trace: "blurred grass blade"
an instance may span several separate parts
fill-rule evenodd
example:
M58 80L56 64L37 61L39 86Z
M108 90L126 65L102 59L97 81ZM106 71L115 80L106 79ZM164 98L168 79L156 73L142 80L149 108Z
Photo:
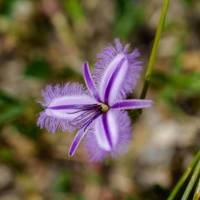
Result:
M199 200L200 198L200 176L199 179L197 187L194 195L193 200Z
M181 200L188 200L192 190L194 187L198 177L199 177L200 173L200 161L199 159L197 166L195 168L191 178L187 187L185 191L184 192L183 196Z
M197 163L200 164L200 151L198 151L196 155L186 170L182 176L179 180L175 187L174 187L173 191L172 191L167 199L168 200L172 200L176 199L177 195L184 184L185 182L188 178L193 170L197 164Z

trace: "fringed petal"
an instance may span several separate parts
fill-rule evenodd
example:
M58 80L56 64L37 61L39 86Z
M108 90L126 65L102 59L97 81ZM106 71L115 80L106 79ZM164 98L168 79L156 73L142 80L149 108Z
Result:
M96 89L96 87L93 81L92 76L90 72L89 64L88 63L84 63L83 68L83 74L86 85L88 89L88 90L92 96L94 96L95 99L99 101L100 99L99 95Z
M142 62L137 59L140 55L139 51L136 48L133 52L129 53L128 52L129 45L127 44L123 49L123 47L119 39L115 39L115 46L109 45L105 48L103 50L101 53L97 54L97 61L95 65L94 74L94 78L96 85L97 85L100 92L101 98L104 97L105 89L105 87L112 75L116 70L117 66L122 60L122 59L126 59L125 60L121 65L121 69L122 68L115 80L115 84L112 85L114 89L116 84L117 88L114 91L110 98L112 99L117 98L117 99L126 97L127 94L132 92L135 87L138 80L140 76L142 68Z
M42 90L42 93L43 101L40 103L44 106L48 106L52 101L54 99L58 97L66 96L81 95L87 94L87 93L84 89L82 84L76 83L67 83L63 85L59 84L54 85L56 86L48 85L46 86L44 90Z
M98 145L103 149L109 151L116 146L116 145L118 141L118 135L119 135L117 122L116 121L114 113L112 111L108 111L107 113L102 114L99 118L95 120L95 134Z
M106 141L104 145L99 145L99 142L96 135L98 135L102 133L100 129L95 129L95 125L88 133L85 142L86 147L88 151L90 159L93 161L100 161L106 157L107 156L115 157L121 154L126 153L128 149L128 145L131 140L131 123L127 113L122 111L115 110L111 112L115 118L117 127L118 137L116 144L110 149L107 142L105 138L101 141L105 140Z
M86 106L86 108L91 105L92 105L97 102L96 101L95 99L87 95L82 86L82 85L78 84L74 83L76 84L66 84L62 86L61 85L51 86L47 86L45 90L42 92L44 100L41 104L43 105L45 110L44 111L40 113L37 124L41 128L47 128L49 132L54 132L59 128L63 131L68 131L66 130L72 131L77 126L74 124L69 124L72 120L80 115L79 109L85 106Z
M69 149L69 156L73 156L81 141L85 135L87 131L88 130L86 130L83 128L79 130L76 135Z
M42 130L42 128L46 128L49 132L54 133L58 129L62 130L63 132L65 131L69 131L71 132L75 130L75 127L70 124L69 120L58 118L52 116L48 116L45 111L42 112L40 112L37 122L38 128L39 126Z

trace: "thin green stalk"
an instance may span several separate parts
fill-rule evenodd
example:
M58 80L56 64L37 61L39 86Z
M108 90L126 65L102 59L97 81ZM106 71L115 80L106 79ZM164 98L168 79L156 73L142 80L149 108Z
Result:
M193 200L199 200L200 198L200 176L199 179L197 187L194 195Z
M189 176L199 160L200 160L200 151L199 151L194 158L186 170L182 176L179 180L177 184L174 188L173 190L167 199L168 200L174 200L178 193L181 188Z
M143 88L141 94L140 98L143 99L145 98L149 85L152 73L156 58L159 44L161 36L161 34L163 30L165 22L165 20L167 13L169 2L169 0L163 0L163 3L160 18L159 23L157 28L155 37L151 53L149 61L147 66L147 70L145 76L145 80Z
M188 200L188 198L192 190L193 189L198 177L200 173L200 161L199 159L197 166L196 166L192 176L188 185L185 191L184 192L184 193L181 200Z

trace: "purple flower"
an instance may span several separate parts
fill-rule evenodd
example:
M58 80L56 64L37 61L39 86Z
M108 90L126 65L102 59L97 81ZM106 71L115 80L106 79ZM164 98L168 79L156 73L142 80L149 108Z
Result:
M128 53L129 45L122 46L119 40L115 39L115 47L110 45L104 49L101 53L97 55L98 59L93 74L91 74L88 63L83 64L83 74L87 90L85 90L81 84L75 83L68 83L64 85L47 86L42 93L44 99L42 104L45 110L39 114L38 125L41 128L47 128L49 132L54 132L59 128L63 131L72 131L76 129L79 129L73 141L69 150L69 155L73 156L81 140L86 136L85 143L92 160L100 160L108 154L114 156L126 151L129 142L131 138L131 124L127 113L125 110L146 108L150 107L152 103L151 100L131 99L125 99L128 93L132 92L140 75L141 69L141 62L137 60L139 56L138 50Z

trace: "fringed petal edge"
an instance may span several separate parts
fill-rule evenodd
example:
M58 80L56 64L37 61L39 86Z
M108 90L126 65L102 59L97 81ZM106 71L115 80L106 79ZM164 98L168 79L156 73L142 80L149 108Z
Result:
M115 47L110 44L106 47L98 54L97 55L97 61L95 64L94 72L93 75L96 85L99 86L105 70L111 61L119 54L123 53L128 62L129 68L128 72L125 77L123 84L121 86L118 98L122 97L122 98L126 97L127 94L132 92L134 89L140 76L142 69L142 62L137 59L140 55L139 51L136 49L129 53L128 54L129 44L127 44L123 47L119 39L115 39Z
M118 142L115 147L112 151L106 151L99 147L95 136L94 134L98 134L94 132L94 128L88 131L87 138L86 136L85 143L86 147L88 151L89 157L90 160L93 161L97 162L102 160L103 159L108 156L114 157L114 158L118 156L119 155L126 153L128 151L128 147L131 140L132 135L131 132L131 123L129 118L127 112L123 111L115 111L117 121L119 124L119 137Z
M38 127L42 128L46 128L49 132L54 133L55 133L57 129L59 129L63 131L63 132L68 131L72 132L73 131L75 130L75 127L71 125L70 125L69 121L65 119L61 119L46 115L45 111L41 112L40 112L37 123Z
M57 84L53 86L51 85L47 85L43 91L42 89L42 93L43 101L40 101L40 103L44 106L48 106L48 105L53 99L58 97L67 96L78 95L87 94L87 93L84 89L83 85L78 83L67 83L65 84Z
M68 83L61 85L62 84L53 85L55 86L47 85L43 91L42 89L42 94L43 100L38 103L42 104L44 107L48 107L48 106L53 100L54 99L59 97L66 96L80 95L87 94L87 93L84 89L83 85L82 85L78 83ZM50 132L54 133L57 129L61 129L63 131L68 131L66 130L73 131L75 130L74 126L71 126L68 120L67 119L63 119L48 115L47 115L45 111L41 112L40 112L38 119L37 124L40 128L45 128Z

